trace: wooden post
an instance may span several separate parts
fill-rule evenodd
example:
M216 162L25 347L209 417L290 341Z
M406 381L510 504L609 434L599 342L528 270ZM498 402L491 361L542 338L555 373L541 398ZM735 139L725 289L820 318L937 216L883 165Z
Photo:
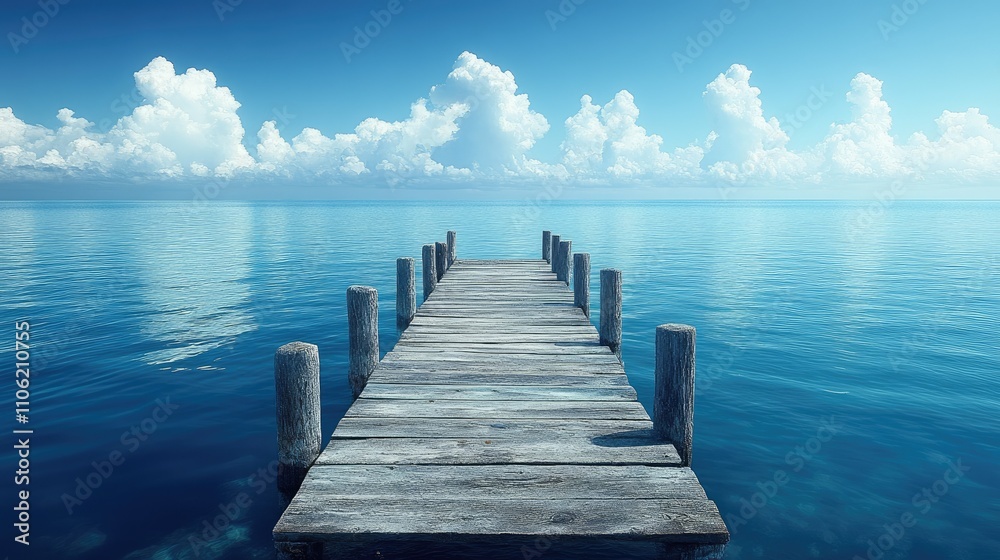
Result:
M582 309L585 316L590 319L590 257L589 253L578 253L573 255L574 268L573 272L574 292L574 305Z
M572 256L571 247L572 241L567 241L561 240L559 244L558 266L557 271L557 278L569 285L570 281L570 271Z
M397 259L396 307L397 317L397 326L404 329L409 325L415 315L416 305L415 282L415 263L413 258L405 257Z
M347 305L349 340L349 362L348 377L354 399L358 398L365 386L369 377L378 364L379 359L378 312L378 296L376 288L354 285L347 289Z
M447 245L448 249L447 268L449 269L454 263L456 259L456 242L457 232L453 231L447 231Z
M436 279L437 283L441 280L446 270L447 255L448 249L447 244L443 242L435 242L435 259Z
M551 231L546 230L542 232L542 258L547 262L551 262L551 252L552 248L551 237Z
M436 270L435 245L431 244L427 244L422 247L422 268L423 290L423 301L426 301L436 287Z
M666 324L656 327L655 356L654 418L654 432L659 438L673 443L681 458L683 466L691 466L692 453L695 382L695 350L696 332L694 327L678 324Z
M279 489L283 492L295 493L308 471L322 448L319 351L316 345L300 342L292 342L277 349L274 359L279 470L282 474L278 481Z
M621 271L616 269L602 269L600 273L600 344L608 346L616 355L620 357L622 334L622 280Z
M558 250L560 240L560 236L554 234L550 236L551 245L550 246L550 267L552 272L557 272L557 268Z

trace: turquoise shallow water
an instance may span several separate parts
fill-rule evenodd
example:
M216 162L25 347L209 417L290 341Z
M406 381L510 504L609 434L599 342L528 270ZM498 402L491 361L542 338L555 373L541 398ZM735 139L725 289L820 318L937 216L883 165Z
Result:
M497 203L213 203L199 210L185 203L4 203L0 208L0 240L4 249L0 315L7 326L0 361L13 370L14 321L30 320L33 346L31 487L32 543L29 553L5 539L3 550L13 558L271 559L270 531L280 512L268 467L275 457L272 357L276 346L295 339L318 343L322 357L324 430L329 433L348 407L344 290L355 282L379 288L383 353L395 343L394 298L396 256L419 257L421 245L456 229L459 257L537 258L541 229L552 229L592 255L595 288L600 267L616 266L624 272L624 362L644 406L651 408L654 327L665 322L690 323L699 329L694 468L734 533L726 558L1000 559L1000 440L997 417L1000 410L1000 202L893 202L888 208L863 202L598 203L531 206ZM203 527L244 492L251 500L226 530L207 539ZM520 549L451 550L450 555L522 559ZM65 499L89 475L99 476L101 485L69 509ZM12 523L15 489L6 475L3 507ZM599 549L606 558L643 557L643 550ZM571 557L576 553L556 542L541 558ZM123 461L107 476L95 474L115 451ZM385 557L446 557L421 548ZM2 457L4 471L15 470L11 439ZM15 407L13 382L0 398L7 411ZM126 433L146 420L144 440ZM171 415L154 411L168 401ZM963 475L947 474L950 461Z

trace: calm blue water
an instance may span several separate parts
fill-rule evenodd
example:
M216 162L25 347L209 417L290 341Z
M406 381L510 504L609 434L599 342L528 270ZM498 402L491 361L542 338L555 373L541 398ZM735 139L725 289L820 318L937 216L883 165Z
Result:
M383 353L394 344L395 257L420 255L420 246L457 229L459 257L538 257L541 229L552 229L592 255L593 270L615 266L624 272L624 363L644 405L651 408L654 326L670 321L698 327L698 374L694 466L710 497L716 500L734 535L726 558L833 559L881 555L886 559L1000 559L1000 435L1000 258L1000 203L896 202L886 209L866 203L717 203L558 204L535 208L513 204L215 203L197 212L184 203L4 203L0 206L2 369L12 379L14 322L30 320L34 375L31 380L31 554L13 543L13 435L2 444L4 552L14 558L127 559L272 559L271 528L280 514L276 488L266 470L276 456L272 360L275 347L295 339L318 344L322 356L324 431L331 431L348 406L344 293L348 284L365 283L380 289ZM200 545L205 523L242 493L252 499L226 532ZM14 429L14 384L8 380L0 393L5 429ZM89 475L101 485L68 511L66 500ZM98 472L113 454L118 463L107 477ZM493 557L522 558L516 550L490 551ZM949 461L959 464L963 475L946 474ZM542 557L558 557L558 543Z

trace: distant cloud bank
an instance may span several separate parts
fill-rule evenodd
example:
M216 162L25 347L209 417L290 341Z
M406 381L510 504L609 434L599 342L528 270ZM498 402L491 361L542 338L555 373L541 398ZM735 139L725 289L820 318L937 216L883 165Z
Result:
M831 185L899 179L984 184L1000 180L1000 131L975 107L962 112L945 111L936 120L937 130L898 141L892 134L891 109L882 97L882 81L861 72L853 79L846 97L852 108L851 121L832 124L826 137L813 148L800 151L788 149L790 124L765 115L760 90L751 84L751 69L736 63L706 86L703 96L713 130L689 146L670 148L639 124L640 111L631 93L624 89L602 104L583 94L579 111L562 124L561 160L547 163L528 156L530 149L553 127L543 115L532 110L528 96L519 92L514 75L467 52L459 56L444 82L431 88L427 97L414 101L407 119L391 123L372 117L360 122L352 132L328 135L309 127L291 139L283 137L275 121L264 122L250 142L237 111L240 105L228 88L219 86L212 71L190 69L179 75L171 62L159 56L134 75L143 102L104 133L66 108L57 113L61 126L54 130L21 121L11 108L0 108L0 181L88 178L127 181L161 179L223 178L252 181L283 179L372 186L407 184L549 181L598 185L647 184L687 186L712 185Z

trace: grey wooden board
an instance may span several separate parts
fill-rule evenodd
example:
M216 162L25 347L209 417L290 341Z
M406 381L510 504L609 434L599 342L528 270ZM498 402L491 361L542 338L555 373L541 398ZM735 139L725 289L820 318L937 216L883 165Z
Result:
M402 384L379 383L369 382L361 396L370 399L410 399L433 400L450 399L454 400L527 401L634 401L638 398L635 391L632 387L605 388L593 388L564 386L536 387L514 387L490 384L478 385L437 385L427 384L418 387ZM429 384L434 380L428 379Z
M561 360L557 356L554 360L546 357L528 355L516 359L512 358L500 363L490 363L480 360L451 360L445 361L429 360L402 360L396 359L384 360L373 373L373 377L383 372L418 372L430 375L451 372L492 374L497 380L508 374L567 375L605 374L624 375L624 370L619 362L587 360L573 363Z
M412 326L403 332L400 338L413 336L422 337L437 335L452 335L477 336L488 332L498 336L521 335L539 335L557 338L562 335L598 337L591 325L536 326L534 325L520 326L513 324L502 326L492 326L482 323L465 326L449 326L445 324L423 324ZM471 330L470 326L474 327L478 326L480 330Z
M393 353L401 356L420 353L425 354L434 354L444 352L451 354L481 354L511 356L527 354L552 355L571 355L577 358L593 355L602 355L615 356L607 347L593 342L563 342L551 344L539 343L451 343L447 344L428 342L419 342L405 341L394 348Z
M649 416L639 402L620 402L598 401L581 402L497 401L492 402L453 400L407 400L385 399L358 399L346 412L345 417L450 418L486 418L505 419L528 418L567 418L621 420L648 420Z
M386 355L388 360L405 361L449 361L472 362L484 365L499 365L503 364L518 365L536 365L540 367L572 367L579 364L594 365L611 365L618 360L612 353L596 353L588 354L566 353L527 353L495 354L471 352L439 350L433 351L400 351L395 350Z
M673 445L654 438L650 418L637 399L619 360L599 342L596 328L573 302L573 293L539 258L512 261L458 260L446 273L392 350L383 357L362 394L347 411L275 530L275 540L359 543L384 539L500 542L506 538L545 535L582 539L644 540L689 543L722 543L729 538L715 504L708 500L693 472L680 466L681 459Z
M629 436L640 439L652 437L652 422L648 420L513 419L504 420L488 419L429 419L418 422L403 418L344 417L338 425L332 438L406 437L459 439L463 438L508 439L523 436L537 437L547 435L551 437L561 433L573 433L593 437L615 434L622 439Z
M714 502L706 500L682 500L530 499L518 500L488 499L478 500L470 507L470 501L442 499L402 498L367 499L327 497L322 494L303 493L292 501L275 530L275 537L281 540L296 541L323 540L334 534L337 540L369 539L372 534L400 536L418 535L447 540L470 534L497 536L542 535L572 535L610 537L626 540L660 540L666 542L722 543L728 541L728 534Z
M695 474L688 468L668 468L640 465L619 466L565 465L458 465L443 469L436 466L418 465L385 466L381 465L319 465L302 492L334 498L378 499L405 496L411 498L438 499L445 496L450 500L593 499L639 499L708 500Z
M520 439L502 438L389 438L343 439L333 438L317 459L315 464L422 464L426 465L541 464L638 465L657 465L667 467L679 467L681 460L673 445L627 437L604 436L597 445L587 435L572 435L554 441L550 435L535 437L524 435Z
M499 386L577 386L593 388L610 387L621 387L629 384L626 375L604 374L554 374L522 373L507 373L500 375L493 373L464 373L460 371L434 372L397 370L385 372L377 377L373 375L369 382L422 385L431 382L438 384L453 384L462 385L489 384Z

